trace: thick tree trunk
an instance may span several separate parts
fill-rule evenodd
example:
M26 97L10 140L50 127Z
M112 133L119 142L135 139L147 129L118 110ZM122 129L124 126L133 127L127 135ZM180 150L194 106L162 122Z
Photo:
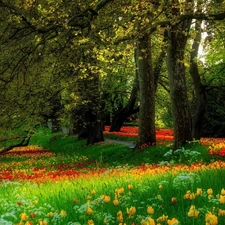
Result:
M167 66L168 70L170 91L172 107L173 116L174 124L174 141L173 150L177 149L184 145L186 142L191 140L191 118L190 114L188 98L187 93L185 73L184 58L184 52L187 40L187 34L184 34L189 31L190 25L190 21L185 21L176 26L172 27L170 31L168 31L168 45Z
M103 127L101 119L101 114L97 113L99 112L94 112L91 108L87 113L88 118L87 135L87 144L90 145L99 142L104 141L103 131Z
M155 88L153 71L152 67L151 44L151 39L150 35L146 34L138 40L136 52L136 56L139 80L140 99L139 122L139 128L137 148L144 144L150 145L155 144L156 140L155 121Z
M11 150L16 147L28 146L31 136L32 138L33 132L31 133L27 133L29 134L25 137L23 137L23 139L18 143L13 145L7 146L9 147L5 147L1 149L0 150L0 154L6 153L7 152Z
M138 72L137 71L135 81L130 98L130 99L127 105L122 109L115 113L115 116L113 117L112 124L110 128L110 132L117 131L115 132L120 131L120 130L124 123L127 118L132 115L138 112L139 112L139 107L134 108L137 97L138 92L139 88ZM155 66L153 72L154 79L155 91L156 91L160 73L164 60L165 59L166 51L162 50L162 51L159 56L155 63ZM136 58L136 50L135 52L135 60Z
M139 108L138 107L134 108L135 106L136 101L138 92L138 76L136 73L136 78L135 78L132 90L129 101L125 107L116 112L112 119L112 124L110 128L110 132L117 131L115 132L120 131L120 130L124 123L127 118L133 114L138 112L139 110Z
M192 49L190 55L190 72L193 82L195 90L196 98L196 106L193 118L192 127L192 138L196 140L200 140L201 136L201 133L203 122L204 117L206 109L206 97L205 88L202 83L201 80L198 68L197 60L198 52L199 47L201 39L201 21L196 21L195 23L195 27L196 37L192 45Z
M76 111L77 129L78 139L87 139L87 143L88 145L96 143L102 141L104 141L103 132L103 124L101 116L102 116L102 112L101 105L99 87L99 78L97 74L93 74L91 70L87 71L89 72L87 77L83 77L78 81L79 85L80 99L80 104Z
M54 133L62 131L61 130L61 128L58 118L51 118L52 124L52 132Z

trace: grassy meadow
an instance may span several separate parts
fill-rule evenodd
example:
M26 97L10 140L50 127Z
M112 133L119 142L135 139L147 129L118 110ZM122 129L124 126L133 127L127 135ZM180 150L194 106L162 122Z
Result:
M70 137L60 134L52 134L46 129L41 129L34 135L28 147L16 148L7 153L0 155L0 225L114 225L205 225L225 224L225 163L223 159L225 154L225 144L223 139L203 139L199 142L193 142L175 152L171 152L171 141L173 137L172 131L168 130L157 131L157 146L145 146L134 152L130 147L108 141L96 144L92 146L86 146L86 141L78 141L76 137ZM137 127L123 128L120 133L109 134L106 127L105 137L134 142L137 135Z

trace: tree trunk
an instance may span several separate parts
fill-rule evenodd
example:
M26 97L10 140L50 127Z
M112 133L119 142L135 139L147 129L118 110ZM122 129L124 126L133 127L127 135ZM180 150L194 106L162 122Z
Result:
M87 113L88 120L87 131L87 144L90 145L91 145L98 142L104 141L103 131L103 127L101 119L101 114L97 112L93 111L93 109L90 109Z
M138 71L136 74L136 79L135 79L132 91L129 102L128 103L125 107L117 112L113 118L112 124L110 128L110 132L117 131L115 132L120 131L120 130L124 123L127 118L135 113L139 112L139 107L134 108L137 97L138 92L139 88L138 79ZM164 60L166 53L163 49L155 63L155 66L153 72L154 79L155 91L156 91L160 73ZM135 52L135 60L136 58L136 50Z
M0 149L0 154L6 153L7 152L11 150L16 147L21 147L28 146L29 144L29 142L33 134L33 132L28 132L27 136L25 137L23 137L23 138L19 143L11 145L7 147L5 147L2 149Z
M195 24L195 28L196 36L192 45L192 49L190 55L190 73L193 81L196 97L196 106L192 124L192 138L196 140L200 140L201 136L201 133L203 122L204 117L206 109L206 97L205 88L202 83L201 80L198 68L197 60L198 52L199 47L201 39L201 21L196 21Z
M81 75L80 79L78 81L78 88L80 99L79 105L76 110L77 126L78 139L87 139L87 143L88 145L96 143L102 141L104 141L103 132L102 112L100 92L99 89L99 78L98 74L93 73L88 67L86 76ZM86 62L90 62L92 66L95 62L95 58L91 62L92 56L85 56Z
M186 142L191 140L191 118L190 114L188 98L187 93L185 73L184 58L184 53L187 40L187 34L189 30L190 26L190 21L185 21L179 24L172 27L168 32L168 45L167 64L169 79L170 93L171 97L172 109L174 125L174 140L173 149L175 150L183 146Z
M60 132L61 131L61 127L58 119L56 118L51 118L52 124L52 133Z
M137 70L139 78L140 101L139 120L139 125L138 142L136 147L140 147L144 144L150 145L155 144L156 140L155 121L155 90L153 70L152 66L151 45L151 38L149 34L144 34L143 37L139 38L137 45L136 54L137 66L138 70Z
M120 131L120 130L124 123L127 118L133 114L139 111L139 109L138 107L134 108L136 102L138 91L138 76L136 72L136 78L135 78L132 90L129 101L126 106L115 113L112 120L112 124L109 131L111 132L116 131Z

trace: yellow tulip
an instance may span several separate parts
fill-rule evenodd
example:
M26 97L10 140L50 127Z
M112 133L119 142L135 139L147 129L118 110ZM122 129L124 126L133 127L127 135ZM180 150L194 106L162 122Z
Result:
M86 211L86 214L91 215L93 214L93 211L89 206Z
M188 213L188 217L190 217L197 218L199 214L199 211L194 207L196 206L192 205L191 206Z
M212 195L213 193L212 187L211 189L210 187L207 191L208 196L209 195Z
M219 209L218 212L218 216L225 216L225 210Z
M113 202L113 204L116 205L114 206L119 205L119 200L118 199L114 199Z
M161 223L162 222L166 222L168 218L168 216L165 216L164 214L156 220L157 222Z
M106 203L110 202L111 199L110 196L106 196L105 195L104 200Z
M225 190L224 187L221 191L221 195L225 195Z
M202 195L202 188L197 188L196 195L199 195L197 196Z
M62 217L66 217L67 214L65 210L61 210L60 214Z
M92 220L88 220L88 225L94 225L94 221Z
M50 212L46 215L49 217L53 217L54 213L52 212Z
M172 220L167 220L168 225L178 225L179 223L179 221L175 218L170 219Z
M128 187L128 189L131 189L129 190L133 189L133 185L131 184L129 184Z
M28 215L26 213L22 213L20 216L22 221L26 221L28 219Z
M128 209L127 207L127 213L129 216L129 218L136 213L136 208L133 206L132 206Z
M154 219L150 218L148 218L149 224L150 225L155 225L155 223Z
M220 195L219 199L220 203L221 204L225 204L225 196L224 195Z
M217 225L218 224L218 220L217 216L213 214L210 212L206 214L206 219L205 217L206 225Z
M150 214L154 214L154 210L152 206L148 206L147 209L147 213Z

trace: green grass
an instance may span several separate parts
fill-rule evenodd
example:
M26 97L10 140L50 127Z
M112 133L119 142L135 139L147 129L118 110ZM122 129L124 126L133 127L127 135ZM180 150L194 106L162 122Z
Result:
M0 225L11 224L16 225L20 224L26 225L22 219L21 214L25 212L28 217L27 221L32 221L35 225L40 223L41 218L43 225L45 220L50 225L92 225L91 220L93 220L95 225L109 225L120 224L117 219L119 210L123 213L123 221L128 225L134 224L139 225L151 217L155 220L164 214L170 219L174 217L180 221L180 225L205 225L205 214L209 211L217 213L219 209L225 210L225 204L220 204L217 196L225 186L222 178L225 177L225 169L207 168L197 170L187 169L183 166L176 170L176 164L184 164L191 165L196 162L209 163L213 159L207 152L206 147L196 142L190 143L176 153L170 152L171 144L154 146L134 151L125 145L103 142L88 147L85 140L78 141L76 136L68 137L60 133L53 134L47 129L42 128L31 138L31 143L52 151L56 154L48 158L38 157L34 159L25 157L21 155L17 158L2 157L0 167L6 169L8 164L12 171L31 174L34 167L40 168L44 167L48 170L57 170L58 166L62 164L69 165L75 162L90 160L91 164L85 165L84 177L70 178L66 177L62 180L55 180L50 177L48 182L8 181L0 183ZM192 204L200 211L199 217L194 219L186 216ZM195 196L195 199L183 199L186 192L196 193L197 188L202 188L202 196ZM147 206L152 206L155 211L153 215L147 214ZM126 210L135 207L136 211L134 215L128 215ZM207 191L209 187L213 189L212 199L208 198ZM225 217L219 217L219 224L225 224ZM93 210L93 214L89 215L85 212L89 207ZM120 200L118 206L113 204L114 199ZM120 188L124 188L124 192L115 195ZM171 203L172 196L177 199L177 203ZM110 196L110 201L106 202L104 196ZM15 221L12 223L6 223L2 220ZM105 172L97 174L103 167ZM84 169L74 167L73 169L80 170ZM127 188L130 183L132 189ZM67 213L65 217L62 209ZM36 217L31 217L33 212ZM159 162L159 166L153 166ZM90 170L96 173L88 173ZM168 222L161 222L162 225Z

